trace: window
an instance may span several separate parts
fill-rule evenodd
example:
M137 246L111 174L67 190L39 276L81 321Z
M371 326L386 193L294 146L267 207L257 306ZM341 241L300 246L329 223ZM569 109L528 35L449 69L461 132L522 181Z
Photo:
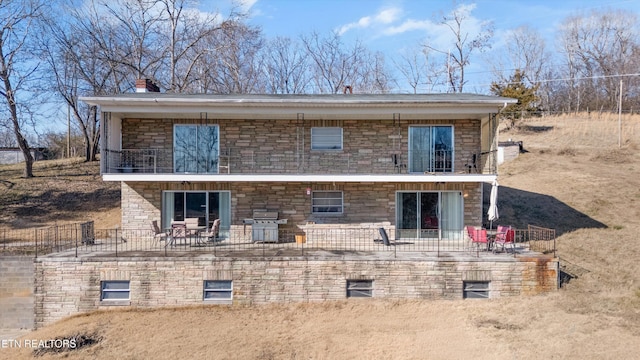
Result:
M101 281L101 301L109 301L130 300L130 281L118 280L112 281Z
M468 298L487 299L489 298L489 281L463 281L463 298L466 299Z
M203 299L206 301L232 301L232 280L205 280L203 288Z
M409 172L449 172L453 171L453 126L413 126L409 128Z
M347 292L346 294L347 298L354 297L373 297L373 280L347 280Z
M174 150L174 171L177 173L218 173L219 145L218 126L212 125L175 125L173 142Z
M336 127L315 127L311 129L311 150L343 150L343 141L342 128Z
M326 214L330 213L339 214L343 212L343 195L341 191L314 191L312 195L312 212L315 214Z

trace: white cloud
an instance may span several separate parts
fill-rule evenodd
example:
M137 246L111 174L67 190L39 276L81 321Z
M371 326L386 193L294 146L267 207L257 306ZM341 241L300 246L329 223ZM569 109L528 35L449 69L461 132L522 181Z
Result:
M248 11L256 4L258 0L240 0L241 7L244 11Z
M437 29L438 25L428 20L420 20L408 19L399 25L387 27L383 32L386 35L395 35L400 34L411 31L422 30L433 30Z
M383 9L378 13L371 16L366 16L361 18L357 21L342 26L337 30L339 35L342 35L348 31L355 29L364 29L379 25L389 24L397 20L402 12L401 8L397 8L387 8Z

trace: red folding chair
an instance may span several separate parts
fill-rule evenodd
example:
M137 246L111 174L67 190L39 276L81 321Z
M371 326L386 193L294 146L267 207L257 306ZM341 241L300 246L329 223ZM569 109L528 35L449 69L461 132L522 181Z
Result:
M493 251L495 254L499 245L502 251L506 251L507 247L511 246L513 253L515 253L515 231L509 226L498 226L493 246Z

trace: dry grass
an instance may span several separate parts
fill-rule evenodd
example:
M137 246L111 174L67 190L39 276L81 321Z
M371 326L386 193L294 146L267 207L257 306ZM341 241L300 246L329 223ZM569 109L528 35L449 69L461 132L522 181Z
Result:
M99 358L139 359L208 358L231 359L422 359L426 358L449 359L529 359L550 358L573 359L632 359L640 354L640 274L637 263L640 259L638 232L640 228L640 118L626 119L622 149L617 146L617 121L582 117L532 119L527 125L543 131L515 130L501 134L504 139L522 140L527 153L500 167L499 224L531 224L556 228L559 234L558 245L563 267L577 277L556 293L540 296L482 301L345 301L315 304L275 305L256 307L221 307L209 306L175 309L108 311L73 317L31 333L25 338L48 339L81 333L92 334L102 339L99 343L68 354L44 355L43 359L64 357L70 359ZM0 358L32 358L30 350L0 349Z
M95 220L98 228L114 227L120 223L120 184L113 182L102 182L97 162L86 163L80 158L34 162L34 178L22 178L24 164L0 165L0 202L2 209L0 216L0 227L18 229L89 220Z

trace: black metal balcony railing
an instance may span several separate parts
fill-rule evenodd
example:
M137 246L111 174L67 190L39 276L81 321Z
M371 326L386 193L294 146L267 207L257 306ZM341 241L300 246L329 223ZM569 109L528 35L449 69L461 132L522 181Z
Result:
M240 229L223 231L218 238L207 238L196 235L170 241L156 239L150 230L94 229L92 222L37 229L15 230L0 230L0 253L40 256L53 253L75 256L92 255L123 257L142 256L182 256L186 253L197 255L207 253L217 256L252 257L268 256L272 257L313 255L323 251L340 254L350 253L364 255L388 254L394 257L419 253L429 256L447 256L453 253L463 253L475 257L491 256L493 252L487 250L486 245L474 246L462 231L449 232L445 238L439 230L424 230L418 238L397 238L393 228L386 229L391 244L385 244L377 228L343 227L299 230L279 229L276 236L258 236L253 232ZM517 256L523 254L556 254L555 230L530 226L528 228L515 230L515 253L509 252L496 254L500 256ZM258 241L256 239L278 239L274 242Z
M159 149L125 149L121 150L106 150L105 173L149 173L156 174L179 173L206 174L366 174L461 173L492 174L496 173L496 152L454 154L452 150L438 151L411 151L403 153L381 153L365 150L352 153L338 152L318 152L314 151L302 154L291 151L278 153L240 149L228 149L222 154L204 159L182 157L176 161L172 151Z

